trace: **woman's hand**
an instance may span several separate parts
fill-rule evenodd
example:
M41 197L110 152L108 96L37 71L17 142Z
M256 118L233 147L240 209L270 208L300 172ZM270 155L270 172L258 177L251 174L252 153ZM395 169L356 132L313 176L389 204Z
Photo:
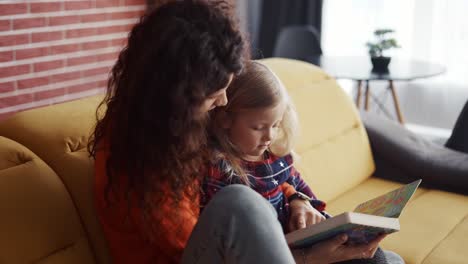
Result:
M318 223L326 219L321 213L311 206L310 202L303 200L299 199L295 199L290 202L290 216L289 223L288 227L290 232Z
M380 242L387 235L382 235L367 244L357 245L346 245L347 237L346 235L340 235L317 244L309 248L292 250L295 261L299 264L314 264L331 263L353 259L367 259L373 257L378 247Z

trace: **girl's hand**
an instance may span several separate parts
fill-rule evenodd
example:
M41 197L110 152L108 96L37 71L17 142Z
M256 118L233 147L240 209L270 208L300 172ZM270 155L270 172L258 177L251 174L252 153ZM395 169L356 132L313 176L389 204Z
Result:
M290 216L289 223L288 227L290 232L318 223L326 219L321 213L311 206L310 202L303 200L299 199L295 199L290 202Z
M299 264L314 264L331 263L354 259L367 259L373 257L377 249L380 242L387 235L382 235L367 244L357 245L346 245L347 237L346 235L340 235L325 241L321 242L309 248L292 250L295 261Z

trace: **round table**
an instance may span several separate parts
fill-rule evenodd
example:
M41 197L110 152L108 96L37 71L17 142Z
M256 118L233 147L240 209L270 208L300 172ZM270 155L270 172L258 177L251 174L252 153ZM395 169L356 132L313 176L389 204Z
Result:
M315 56L307 59L307 61L316 65L332 76L337 79L350 79L357 82L357 91L356 104L359 109L360 107L362 82L366 82L365 91L365 103L364 107L367 112L369 108L370 81L377 80L387 80L389 84L388 88L391 92L393 99L397 117L400 123L404 123L403 117L394 85L394 81L411 81L416 79L432 77L443 73L446 71L445 67L437 64L415 60L408 60L392 58L387 72L376 72L372 71L372 65L369 57L343 57L321 56Z

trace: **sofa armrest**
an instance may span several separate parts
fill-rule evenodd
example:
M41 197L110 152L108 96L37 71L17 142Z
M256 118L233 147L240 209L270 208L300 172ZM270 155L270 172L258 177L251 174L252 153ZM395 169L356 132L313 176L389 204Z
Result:
M464 194L468 194L468 154L452 150L438 145L416 135L402 126L392 121L367 113L360 113L370 140L376 165L376 176L388 179L405 182L419 178L423 179L422 184L427 187L440 189Z

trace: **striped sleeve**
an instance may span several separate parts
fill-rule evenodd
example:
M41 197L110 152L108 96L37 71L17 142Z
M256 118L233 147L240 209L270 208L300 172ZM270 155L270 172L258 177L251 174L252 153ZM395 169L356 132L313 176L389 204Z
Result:
M295 193L296 193L296 189L290 184L288 182L284 182L281 186L282 191L286 198L289 199L289 197Z
M298 191L303 193L314 199L318 199L317 198L311 189L308 185L303 179L300 174L295 168L293 165L293 160L292 156L289 154L283 158L285 159L285 160L288 165L291 165L290 170L290 174L286 182L292 186L294 187L295 191Z

